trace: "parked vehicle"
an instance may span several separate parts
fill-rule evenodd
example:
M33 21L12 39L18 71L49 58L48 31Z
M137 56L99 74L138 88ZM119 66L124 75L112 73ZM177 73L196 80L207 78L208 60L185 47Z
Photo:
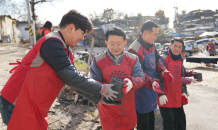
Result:
M163 51L163 46L162 48L161 43L154 43L155 45L155 49L156 47L157 51Z
M184 43L188 43L192 45L194 49L195 50L196 50L197 52L198 48L197 44L195 40L186 40L188 41L184 41Z
M218 45L218 40L214 38L210 38L207 40L212 39L213 43L217 45Z
M218 44L218 42L215 38L205 38L207 39L203 39L196 41L196 42L198 46L198 48L201 48L201 51L204 52L207 46L208 42L209 39L210 39L214 42L212 43Z
M163 46L163 51L165 51L169 49L169 47L170 43L165 43Z
M190 43L186 42L184 42L186 54L186 56L191 56L194 51L193 47Z

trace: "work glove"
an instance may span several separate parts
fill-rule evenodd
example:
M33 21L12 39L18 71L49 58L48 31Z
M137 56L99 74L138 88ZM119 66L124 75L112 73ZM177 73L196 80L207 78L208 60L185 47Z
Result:
M164 93L160 88L159 84L155 81L152 83L152 87L154 91L158 94L163 94Z
M140 88L145 84L145 79L142 77L136 77L128 76L127 78L131 81L133 86L132 87L130 90L131 91L135 91ZM125 81L125 83L126 83L126 82Z
M99 102L100 106L101 104L110 105L118 105L122 104L122 101L121 100L115 101L110 100L112 99L107 100L105 97L101 97L100 101Z
M166 103L168 100L166 96L167 95L163 95L159 97L159 102L161 106L165 104L166 104Z
M151 90L154 90L153 86L152 85L152 84L154 81L158 83L159 83L159 80L154 78L152 78L145 73L144 74L145 81L144 86Z
M103 95L107 100L111 99L113 101L115 100L112 98L116 98L118 97L114 94L119 94L119 93L111 89L113 88L110 88L114 86L114 84L102 84L101 83L102 87L100 92L102 96Z
M184 105L188 104L188 98L186 94L184 93L182 93L182 104Z
M156 71L161 77L162 78L166 81L170 83L174 82L173 81L173 76L171 74L166 68L163 64L163 63L159 61L158 63L157 61L156 67Z
M194 83L198 83L202 81L197 81L200 79L197 79L193 78L191 82Z
M173 77L170 72L165 70L165 71L162 72L163 79L168 82L171 83L173 82Z
M132 89L133 85L132 81L130 79L126 78L122 81L124 82L128 82L123 86L122 91L125 95L126 94Z

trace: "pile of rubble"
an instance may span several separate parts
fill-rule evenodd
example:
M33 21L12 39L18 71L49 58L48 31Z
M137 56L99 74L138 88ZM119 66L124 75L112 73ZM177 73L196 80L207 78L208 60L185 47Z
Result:
M53 104L48 114L49 118L49 124L48 129L52 129L69 130L100 130L101 128L100 122L98 114L97 105L91 103L86 99L79 95L73 90L69 87L65 86L61 91L58 97Z

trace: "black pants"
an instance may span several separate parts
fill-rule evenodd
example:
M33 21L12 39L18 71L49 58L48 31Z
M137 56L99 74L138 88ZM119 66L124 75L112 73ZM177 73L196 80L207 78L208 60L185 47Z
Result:
M152 112L146 113L145 114L139 113L137 111L137 130L154 130L154 126L155 120L154 111L150 111Z
M159 107L160 109L161 115L163 119L163 124L164 130L186 130L186 118L185 113L183 107L183 106L179 108L171 108Z
M210 56L214 56L214 54L210 54Z

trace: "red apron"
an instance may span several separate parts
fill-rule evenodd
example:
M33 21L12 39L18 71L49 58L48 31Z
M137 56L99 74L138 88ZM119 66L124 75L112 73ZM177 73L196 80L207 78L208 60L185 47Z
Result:
M161 105L160 106L159 99L158 97L158 106L163 107L176 108L181 107L181 88L182 90L181 83L181 72L182 64L181 60L176 60L176 61L171 58L169 53L169 56L166 58L163 60L165 61L167 70L171 72L171 73L174 78L174 79L173 83L169 83L165 81L164 80L163 85L164 91L168 100L167 104ZM167 59L169 61L166 61L166 59ZM170 58L168 59L167 58Z
M25 77L19 77L24 80L20 91L12 114L8 125L8 130L46 130L48 126L48 119L47 114L52 104L57 96L64 85L64 84L60 79L54 70L41 58L40 59L40 54L39 54L41 46L44 42L46 37L42 37L34 46L22 60L21 65L28 69L28 70ZM49 37L60 39L59 34L57 33L53 35ZM73 57L72 54L69 54L70 59L72 64ZM66 54L68 52L66 48ZM16 73L18 67L15 72Z
M49 66L44 66L46 67L34 68L29 70L24 81L22 88L20 92L15 106L10 121L9 120L8 130L46 130L48 126L48 124L46 120L47 114L52 104L62 88L64 84L60 80L58 76L52 76L57 73L53 70L49 69Z
M128 93L123 96L122 103L121 105L110 105L98 104L98 107L99 115L102 127L103 130L129 130L135 127L137 120L135 106L135 92L133 91L129 91ZM132 60L127 61L125 56L124 54L122 61L120 65L113 65L113 63L109 57L107 55L106 58L106 63L107 65L102 68L100 66L102 73L103 79L103 83L109 83L111 78L114 77L116 77L122 79L122 80L126 78L127 77L132 75L132 66L126 63Z

